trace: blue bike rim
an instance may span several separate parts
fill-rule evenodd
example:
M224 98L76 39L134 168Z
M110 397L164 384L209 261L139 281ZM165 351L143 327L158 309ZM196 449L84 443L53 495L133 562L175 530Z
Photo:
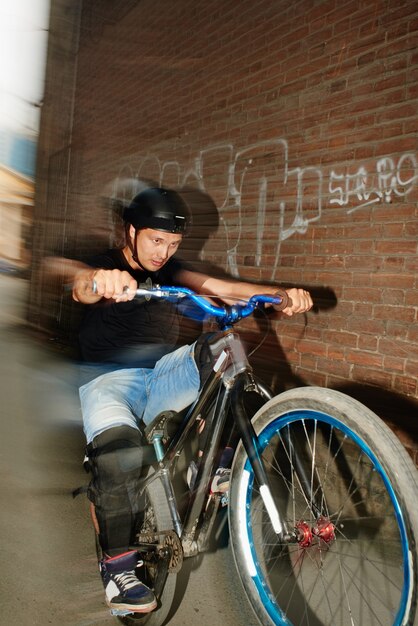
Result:
M411 582L409 542L403 512L391 483L385 470L374 453L361 437L345 424L337 419L325 413L312 410L297 410L285 413L268 424L258 435L261 451L263 451L274 436L289 424L296 422L313 421L324 423L341 431L357 444L363 453L367 456L382 479L391 500L397 521L402 552L404 581L397 613L391 626L401 626L410 602L410 592ZM251 508L251 498L254 475L250 462L247 458L244 468L244 473L247 472L249 477L247 482L245 503L246 517L245 530L248 542L246 555L252 559L251 568L254 573L251 577L261 601L273 623L279 626L299 626L288 619L269 591L269 586L261 569L255 547L251 522L249 515Z

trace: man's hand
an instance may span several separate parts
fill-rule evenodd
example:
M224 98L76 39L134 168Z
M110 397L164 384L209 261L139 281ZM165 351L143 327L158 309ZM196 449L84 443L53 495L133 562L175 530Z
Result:
M137 282L128 272L119 270L91 269L84 269L75 275L73 287L73 296L75 300L87 304L98 302L101 298L112 299L118 302L128 301L134 298L137 287Z
M294 314L307 312L312 308L313 302L309 292L305 290L297 288L292 288L285 290L289 298L289 304L282 312L289 317L294 315Z
M100 269L95 271L93 279L95 284L95 292L99 295L107 299L113 299L118 302L131 300L134 298L137 287L137 282L128 272L115 269L113 270L108 270Z

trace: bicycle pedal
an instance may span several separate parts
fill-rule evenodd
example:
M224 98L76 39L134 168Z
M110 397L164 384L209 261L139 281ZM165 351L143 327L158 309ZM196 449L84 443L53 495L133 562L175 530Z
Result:
M132 611L125 609L110 609L110 612L112 616L121 617L125 617L125 616L133 614L133 611Z

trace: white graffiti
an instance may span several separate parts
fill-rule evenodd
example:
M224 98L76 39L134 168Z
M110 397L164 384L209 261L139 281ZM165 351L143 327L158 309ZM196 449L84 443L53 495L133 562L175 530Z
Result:
M381 201L389 203L394 195L399 197L408 195L412 190L417 179L417 161L414 154L409 153L401 156L397 163L390 157L384 157L377 162L375 172L370 174L363 165L353 174L338 174L333 171L330 172L329 188L330 194L337 194L336 198L330 198L330 203L346 207L350 202L357 200L360 204L347 210L347 213L352 213L364 207Z
M325 202L344 209L347 215L379 202L389 203L393 197L407 197L418 181L418 163L414 153L403 154L398 160L388 156L377 161L371 170L362 164L354 173L331 170L328 174L316 166L290 167L288 141L281 138L254 143L237 151L230 143L210 146L200 151L185 165L174 159L161 160L157 155L148 155L140 158L138 168L125 165L112 185L111 197L127 201L143 187L142 181L152 180L168 187L194 188L208 195L216 205L226 241L226 265L232 274L238 277L240 264L262 267L264 255L268 254L272 280L274 280L280 259L282 242L296 234L306 234L310 224L321 219ZM323 183L328 179L328 189Z

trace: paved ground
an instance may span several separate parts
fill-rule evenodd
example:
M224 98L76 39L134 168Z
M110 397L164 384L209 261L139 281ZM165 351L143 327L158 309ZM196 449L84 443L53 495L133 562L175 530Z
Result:
M0 274L0 399L1 404L0 435L0 533L2 574L0 578L0 626L108 626L119 623L107 612L95 557L93 533L84 496L73 500L70 494L73 488L85 482L86 478L81 466L84 446L76 387L76 374L74 366L46 345L29 338L22 330L19 321L24 307L27 285L25 281L11 275ZM228 545L227 530L221 523L219 549L200 558L188 561L185 572L190 578L180 607L170 622L170 626L184 626L194 624L217 626L256 626L257 622L241 590Z

